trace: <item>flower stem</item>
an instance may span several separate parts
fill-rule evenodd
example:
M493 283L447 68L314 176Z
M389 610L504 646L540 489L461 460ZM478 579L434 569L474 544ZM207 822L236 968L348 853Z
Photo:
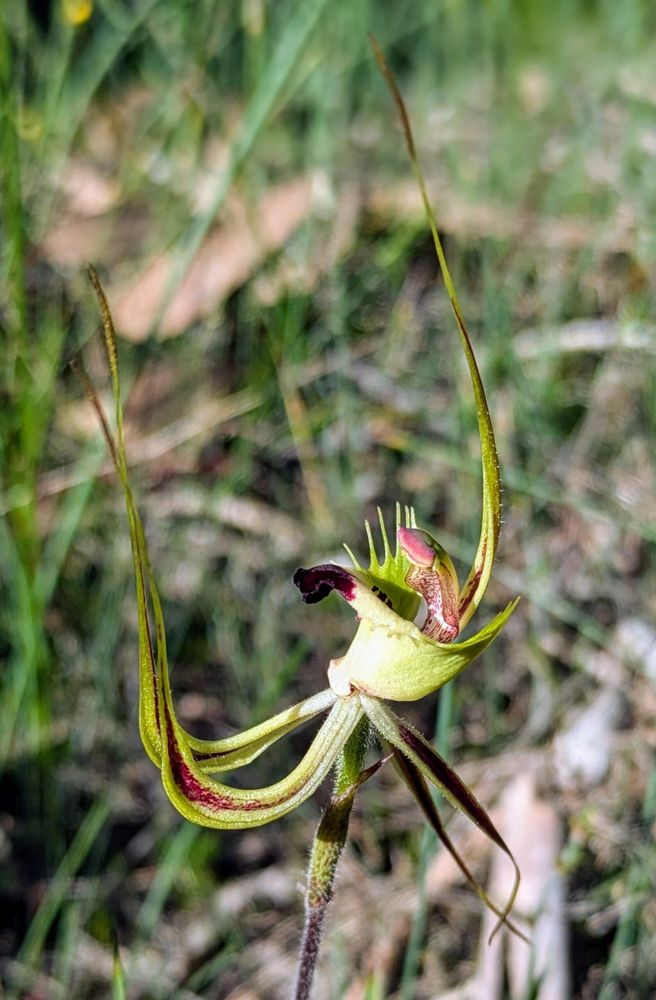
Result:
M309 1000L327 906L332 898L336 868L346 840L350 815L369 739L369 722L363 718L346 743L337 765L333 794L326 808L314 838L310 859L305 900L305 922L292 1000Z

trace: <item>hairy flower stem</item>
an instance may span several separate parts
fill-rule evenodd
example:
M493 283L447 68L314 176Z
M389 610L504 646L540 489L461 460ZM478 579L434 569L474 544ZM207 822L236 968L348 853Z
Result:
M348 740L338 761L333 794L326 808L314 838L310 858L305 901L305 922L293 995L293 1000L309 1000L313 977L317 959L326 909L332 898L337 865L346 840L351 810L361 774L370 731L369 721L362 719Z

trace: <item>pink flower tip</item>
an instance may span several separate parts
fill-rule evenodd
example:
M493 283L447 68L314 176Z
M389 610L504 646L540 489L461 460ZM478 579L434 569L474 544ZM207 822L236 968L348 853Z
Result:
M420 529L399 527L397 532L400 545L410 560L416 565L422 567L432 567L436 554L435 546L431 543L429 534Z

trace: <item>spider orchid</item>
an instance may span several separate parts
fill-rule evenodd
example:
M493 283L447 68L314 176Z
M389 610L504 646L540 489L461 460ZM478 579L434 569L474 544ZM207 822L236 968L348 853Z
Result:
M518 889L519 873L511 852L481 804L426 738L386 703L414 701L433 693L455 677L495 639L517 604L515 600L473 636L460 638L485 593L496 551L500 524L500 480L493 428L477 364L444 255L416 155L408 118L395 82L374 41L375 55L396 101L471 378L477 411L482 461L482 518L480 538L473 564L462 586L448 553L426 532L417 527L414 510L396 505L396 536L391 546L380 509L381 560L369 522L365 522L369 552L364 567L346 545L352 568L330 563L297 570L293 579L307 605L317 603L335 591L356 611L357 631L345 655L329 663L327 688L237 735L212 741L202 740L185 730L176 716L170 681L163 614L143 529L128 477L116 342L110 310L95 270L89 275L99 302L116 412L114 433L85 370L77 366L78 375L98 417L125 495L135 572L139 641L139 716L141 737L147 754L159 770L168 798L185 818L200 825L220 829L252 828L277 820L309 798L333 770L336 775L334 793L323 816L311 854L306 901L306 920L295 998L308 997L326 905L331 898L335 869L345 840L353 798L358 787L390 759L428 821L479 896L498 916L497 930L503 923L522 936L508 917ZM505 907L496 906L477 882L446 833L429 788L432 784L510 857L515 869L515 882ZM267 787L244 790L225 783L216 776L249 764L281 738L318 715L323 719L303 758L287 776ZM364 766L367 751L376 742L384 752L372 765ZM415 625L422 597L426 608L424 622Z

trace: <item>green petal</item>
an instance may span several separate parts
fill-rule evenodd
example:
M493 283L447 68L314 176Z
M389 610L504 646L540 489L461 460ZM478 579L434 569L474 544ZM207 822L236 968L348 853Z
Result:
M476 403L482 459L482 515L480 539L474 562L461 592L460 611L461 628L465 627L478 605L486 589L495 555L499 534L501 510L501 490L497 451L491 419L480 375L455 288L444 253L434 213L429 200L424 177L418 160L410 123L404 102L382 52L373 38L370 38L376 59L398 109L408 152L419 188L433 239L439 266L455 319L468 366Z
M423 777L438 788L455 809L460 810L486 834L509 858L515 868L515 880L508 900L492 933L491 938L495 934L511 910L519 888L520 875L518 866L511 852L484 809L470 790L429 742L413 727L399 717L379 701L362 695L360 700L365 713L378 733L404 755Z
M163 749L162 778L165 790L172 803L185 818L200 825L220 829L250 828L268 823L292 810L308 798L328 775L345 743L363 714L358 697L337 700L302 760L292 772L283 779L269 786L255 789L234 788L208 778L195 759L173 714L169 688L164 684L164 696L160 702L160 719L162 731L166 733Z
M207 773L216 773L240 767L250 763L280 738L333 705L337 697L329 688L283 711L269 719L245 731L223 739L212 741L202 740L185 733L185 742L193 752L195 758L202 770Z

